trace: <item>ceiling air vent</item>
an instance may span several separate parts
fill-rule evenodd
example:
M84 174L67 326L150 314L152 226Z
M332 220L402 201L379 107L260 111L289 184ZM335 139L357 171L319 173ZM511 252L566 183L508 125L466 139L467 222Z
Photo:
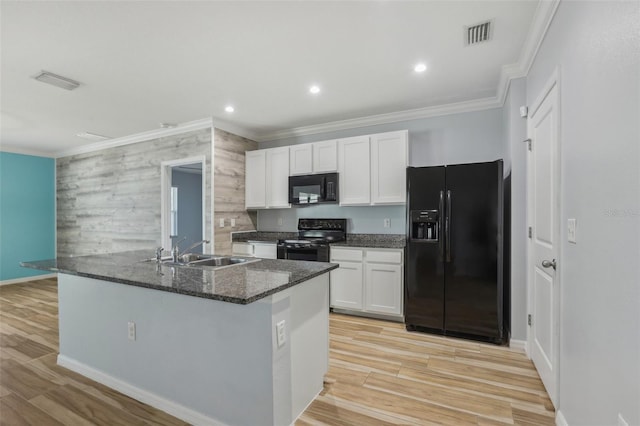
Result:
M39 81L45 83L67 90L71 90L75 89L80 86L80 83L76 81L66 77L64 77L44 70L32 78Z
M491 36L491 21L487 21L476 25L470 26L464 28L465 34L465 45L472 45L484 42L489 41Z

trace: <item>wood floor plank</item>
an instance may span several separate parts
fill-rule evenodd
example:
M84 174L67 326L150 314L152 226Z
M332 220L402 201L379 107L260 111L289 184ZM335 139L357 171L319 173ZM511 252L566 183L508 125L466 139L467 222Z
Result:
M44 396L48 399L66 408L82 418L100 426L145 426L145 422L137 417L125 411L110 407L99 399L91 395L72 385L66 384L47 392Z
M54 352L52 348L41 344L31 339L19 335L2 333L0 336L0 348L3 350L10 350L22 355L23 360L29 360L41 357Z
M63 426L63 423L61 423L34 405L14 394L11 394L0 398L0 425L13 426Z
M57 387L57 384L48 380L37 373L14 360L10 359L3 359L0 363L0 378L3 387L27 400L47 392Z
M498 400L476 394L462 393L454 389L447 389L440 386L434 386L430 384L392 376L375 373L371 373L363 386L379 390L430 402L446 407L503 421L512 419L511 405L507 402Z

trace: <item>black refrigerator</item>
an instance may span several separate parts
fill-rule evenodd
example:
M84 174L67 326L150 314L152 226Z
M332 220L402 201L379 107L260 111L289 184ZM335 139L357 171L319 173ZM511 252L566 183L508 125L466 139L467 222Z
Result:
M503 160L491 162L430 167L407 167L407 254L405 288L405 321L407 329L429 332L502 344L508 342L509 283L505 278L505 223L508 213L505 209Z

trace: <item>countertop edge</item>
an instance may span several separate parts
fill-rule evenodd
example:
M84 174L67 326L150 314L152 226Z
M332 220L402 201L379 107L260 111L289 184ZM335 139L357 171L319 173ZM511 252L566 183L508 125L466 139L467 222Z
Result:
M111 282L117 284L129 285L133 286L189 296L237 304L246 305L284 290L338 268L340 265L332 263L328 268L321 271L311 273L302 279L295 280L271 289L248 298L237 298L230 296L218 296L220 295L191 292L171 287L160 286L122 278L115 278L105 275L54 268L45 268L29 262L20 262L20 266L32 269L53 272L61 274L71 275Z

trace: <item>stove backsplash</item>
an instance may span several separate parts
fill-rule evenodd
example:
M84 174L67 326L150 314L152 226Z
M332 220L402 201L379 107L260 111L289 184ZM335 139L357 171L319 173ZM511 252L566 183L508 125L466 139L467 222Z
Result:
M404 205L396 206L373 206L351 207L341 207L337 205L318 205L305 207L296 207L288 209L280 209L258 210L258 231L269 232L297 232L298 218L348 218L347 232L355 234L405 234L406 213ZM390 228L384 228L384 219L390 219ZM279 225L279 219L282 219L282 225Z

